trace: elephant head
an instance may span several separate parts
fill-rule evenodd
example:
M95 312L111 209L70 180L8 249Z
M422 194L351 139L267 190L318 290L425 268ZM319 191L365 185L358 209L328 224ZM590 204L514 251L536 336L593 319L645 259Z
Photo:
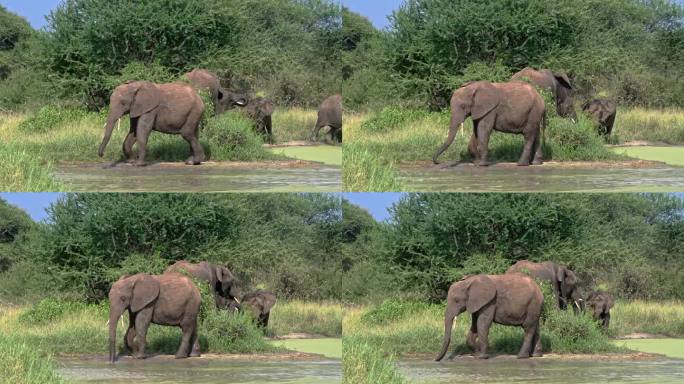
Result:
M452 328L454 319L460 314L466 311L471 314L476 313L486 305L491 302L496 298L497 292L496 285L489 277L482 275L467 277L455 283L450 287L447 298L447 303L445 317L445 334L441 351L435 361L440 361L446 353L450 344Z
M568 300L572 302L573 308L576 311L580 310L580 303L581 298L577 289L577 278L574 272L564 266L558 266L556 273L556 280L559 287L559 298L561 301L561 308L566 308L568 304Z
M160 286L159 282L149 275L141 273L131 276L125 276L121 278L113 284L109 292L110 309L109 324L109 359L111 363L114 363L116 356L116 331L118 320L125 310L129 308L131 312L137 312L144 308L156 300L160 292Z
M469 115L475 121L480 119L496 108L500 102L500 97L499 92L491 83L482 81L469 83L455 91L451 99L450 105L451 109L451 118L448 136L445 142L437 151L433 157L433 163L438 164L437 158L452 144L455 138L459 127Z
M146 81L137 81L124 84L117 87L110 98L110 109L105 127L105 131L103 139L98 151L98 155L102 157L112 133L115 122L128 113L131 118L136 118L156 108L160 104L162 97L161 93L157 87L153 83Z
M591 311L592 319L599 321L603 320L603 326L607 327L608 323L605 320L609 315L610 310L614 304L613 296L605 292L592 292L587 299L587 308Z
M216 285L215 290L221 294L219 295L226 297L230 300L239 302L240 293L237 286L237 282L235 277L229 269L223 266L214 266L214 273L216 277Z
M234 106L243 107L247 105L247 96L243 94L239 93L233 92L224 88L219 88L217 92L215 104L215 112L217 115L223 113L228 110L233 108Z
M573 88L569 78L565 73L552 73L556 81L556 106L558 115L562 117L569 118L574 122L577 118L574 106L574 99L572 96L572 92Z

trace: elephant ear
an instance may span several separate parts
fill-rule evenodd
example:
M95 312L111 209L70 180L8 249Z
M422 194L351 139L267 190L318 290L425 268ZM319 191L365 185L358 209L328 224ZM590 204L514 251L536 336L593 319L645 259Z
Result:
M554 78L565 87L569 89L573 89L570 80L566 74L564 73L554 73Z
M471 116L472 120L478 120L486 115L500 104L499 90L490 83L486 82L478 82L471 85L474 91L472 99Z
M466 306L467 311L472 314L480 310L484 306L493 300L496 296L496 285L488 276L475 276L472 277L469 285Z
M149 275L145 274L140 274L135 280L133 286L130 307L132 312L137 312L139 311L153 301L159 296L160 288L159 282Z
M145 82L137 89L130 112L130 117L133 118L139 117L155 108L159 105L161 98L160 90L153 84L149 82Z

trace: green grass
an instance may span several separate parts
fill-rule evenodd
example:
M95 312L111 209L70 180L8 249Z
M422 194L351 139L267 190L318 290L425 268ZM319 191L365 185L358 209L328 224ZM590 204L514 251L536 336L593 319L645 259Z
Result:
M10 145L0 143L0 189L9 192L27 192L50 191L63 191L66 187L54 178L52 172L52 167L48 162L42 161L35 156L23 149L17 149Z
M343 145L343 161L342 180L345 191L352 192L374 192L401 191L405 188L398 178L398 172L392 161L389 161L382 157L382 149L377 147L378 152L367 149L355 143L352 143Z
M613 336L622 336L634 333L646 333L672 337L684 337L684 302L678 301L652 302L639 300L631 301L622 301L617 301L611 312L611 319L610 334Z
M613 133L614 137L612 142L619 143L639 140L664 142L670 144L684 144L684 110L678 109L667 109L661 110L638 108L626 109L620 108L617 112Z
M321 302L288 301L290 302L278 302L271 312L269 323L269 328L273 335L277 336L281 336L293 333L304 333L329 337L340 337L342 334L342 321L344 308L341 304Z
M351 336L343 338L343 360L342 364L343 372L343 383L348 384L374 384L378 383L389 384L398 384L407 383L407 381L397 369L394 356L388 356L379 349L361 338Z
M49 355L41 352L33 345L29 344L20 337L7 336L0 332L0 383L5 384L59 384L67 382L57 373L54 359Z
M621 347L648 353L652 353L663 354L667 356L682 359L684 359L684 341L680 339L633 339L629 340L617 340L613 343Z
M276 340L272 342L275 345L287 349L307 353L319 354L330 358L341 359L342 357L342 353L341 340L336 338L326 338L320 339L292 339Z

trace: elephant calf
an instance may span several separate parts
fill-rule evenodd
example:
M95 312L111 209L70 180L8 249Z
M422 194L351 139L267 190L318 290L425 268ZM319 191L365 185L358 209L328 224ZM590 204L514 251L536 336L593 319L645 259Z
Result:
M566 267L550 261L538 263L525 260L517 262L507 269L506 273L522 273L527 274L536 279L548 282L552 287L554 295L560 309L567 309L568 303L572 303L574 312L578 313L582 307L580 294L577 286L578 280L574 272Z
M257 325L264 330L268 325L271 309L276 305L276 296L271 292L260 290L258 290L247 294L239 301L235 300L230 301L224 300L222 302L222 307L232 312L245 310L249 312L257 322Z
M591 312L592 317L605 329L609 328L610 318L610 310L614 304L613 296L609 293L601 291L595 291L588 296L586 305Z
M189 278L177 273L169 273L156 276L140 273L132 276L123 276L113 284L109 292L110 311L109 316L109 361L113 364L116 359L116 332L118 320L126 309L129 314L129 326L124 339L127 347L132 351L135 358L145 358L146 336L150 323L162 325L177 326L182 329L182 341L175 358L195 357L200 355L198 337L198 317L201 301L200 293L198 289Z
M260 97L256 97L248 102L242 111L255 123L255 129L257 133L265 137L268 143L273 144L272 123L272 115L275 109L275 106L272 100Z
M609 100L603 99L597 99L588 102L582 105L582 110L593 118L598 125L598 131L601 136L607 137L611 135L616 116L617 107L615 103Z
M342 141L342 96L339 94L335 94L325 99L320 105L317 116L317 121L312 131L310 140L314 141L318 140L318 136L320 129L327 126L330 130L331 138L341 143Z
M540 338L539 323L543 305L543 296L539 287L531 277L518 273L509 273L502 275L477 275L467 277L451 285L448 291L444 323L445 327L445 334L441 351L435 361L440 361L445 355L450 344L452 328L455 317L467 310L473 319L467 338L467 344L474 349L478 358L487 358L488 334L492 323L507 325L521 326L524 330L524 339L523 344L518 354L518 358L527 358L531 356L541 356L542 351Z

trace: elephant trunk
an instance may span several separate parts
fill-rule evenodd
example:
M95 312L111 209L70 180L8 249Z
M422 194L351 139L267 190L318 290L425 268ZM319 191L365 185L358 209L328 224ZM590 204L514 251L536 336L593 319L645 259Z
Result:
M447 308L445 313L445 317L444 321L445 325L445 333L442 348L439 354L434 361L441 361L446 354L450 343L451 337L452 328L454 320L463 310L454 306L447 304Z
M113 110L109 114L105 127L105 131L103 139L98 151L98 156L103 157L106 147L111 137L113 130L115 122L120 119L123 114Z
M320 129L321 129L321 127L318 122L317 122L315 127L313 128L310 139L311 142L317 141Z
M443 145L439 148L433 157L433 164L439 164L437 158L452 144L457 134L459 126L463 123L466 117L465 111L459 109L452 112L449 131L448 136L446 140Z
M116 358L116 336L117 324L120 317L122 315L123 309L113 308L115 307L110 307L109 328L109 362L114 365Z

